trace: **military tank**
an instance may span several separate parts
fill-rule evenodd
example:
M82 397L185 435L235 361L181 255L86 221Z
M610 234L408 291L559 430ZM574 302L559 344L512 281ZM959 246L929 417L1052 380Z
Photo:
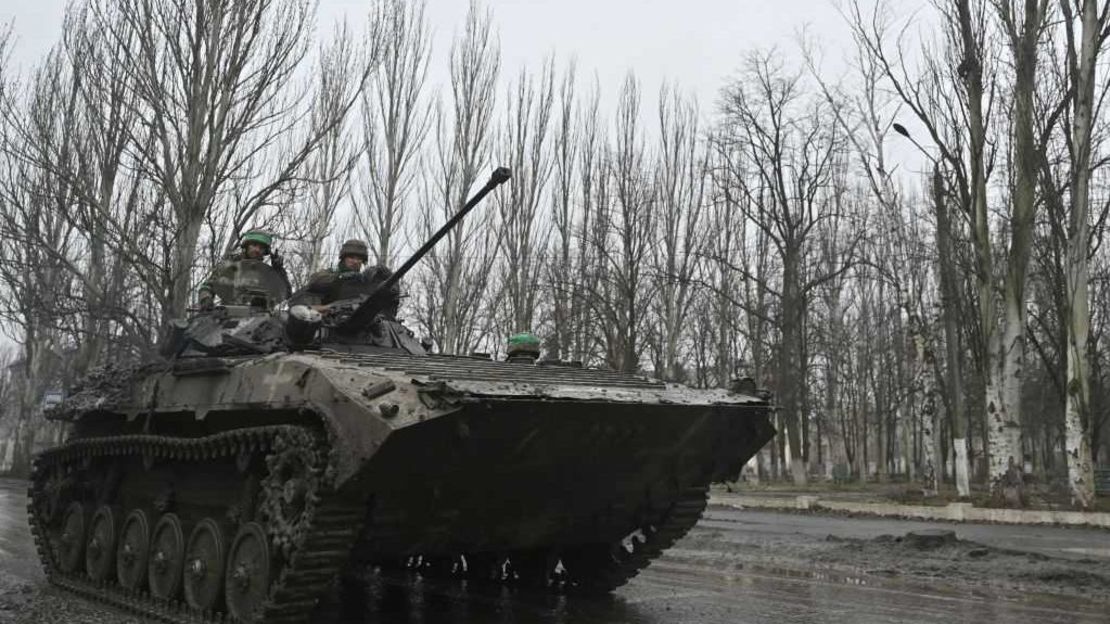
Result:
M416 566L493 582L511 582L583 593L607 592L623 584L693 526L705 507L709 483L737 478L743 464L773 435L765 397L722 390L696 390L639 376L535 358L535 352L507 359L429 354L402 323L380 311L389 307L384 294L469 210L510 175L502 169L398 271L357 297L332 304L325 313L301 305L279 310L229 305L196 315L168 341L167 359L90 379L50 415L71 423L65 444L37 455L33 467L28 514L42 563L52 584L165 622L307 622L342 570L363 564Z

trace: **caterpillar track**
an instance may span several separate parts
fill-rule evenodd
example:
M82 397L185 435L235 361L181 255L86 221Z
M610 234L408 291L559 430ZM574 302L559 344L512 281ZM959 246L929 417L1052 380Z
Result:
M36 458L30 492L30 520L43 565L52 582L66 589L168 622L187 624L232 621L274 624L308 621L343 566L407 563L429 573L462 571L476 578L601 593L623 584L694 525L705 506L705 489L711 482L737 479L744 464L773 436L768 398L748 378L723 389L695 389L622 372L585 368L579 363L540 358L542 340L527 333L510 336L504 361L482 356L432 355L396 317L399 280L470 210L512 175L507 168L496 168L485 185L394 273L381 266L322 281L276 308L271 266L256 259L236 261L212 287L222 304L169 324L160 361L96 371L46 417L70 423L67 443Z
M612 545L583 546L569 549L561 555L560 562L567 571L572 588L584 593L601 594L609 592L625 584L693 528L700 518L707 504L707 490L703 488L692 488L682 494L661 517L658 523L645 525L626 538Z
M184 623L239 621L270 624L312 621L320 601L331 598L335 577L361 566L407 566L423 575L465 574L468 578L585 594L607 592L627 582L695 524L704 508L708 483L735 478L744 462L772 435L764 399L721 390L695 390L631 375L576 367L401 353L323 350L180 359L170 365L103 377L113 382L74 393L52 416L70 422L69 441L35 459L29 515L44 568L56 586L161 621Z
M33 469L29 509L34 540L50 581L58 587L131 613L175 624L212 624L238 621L307 622L350 556L366 513L366 506L328 488L324 447L307 428L286 425L237 430L190 440L150 434L81 439L37 456ZM98 525L93 521L107 516L103 509L119 508L119 485L92 476L114 474L104 465L135 463L146 469L188 470L190 462L226 463L240 473L257 472L258 494L228 502L225 517L180 522L182 538L199 526L217 526L218 535L263 532L272 551L269 572L248 571L249 580L266 582L266 591L253 601L226 597L237 595L234 554L224 549L222 574L195 571L204 554L193 555L187 547L169 560L181 568L179 581L168 591L156 586L152 570L157 553L146 552L146 579L135 584L120 562L127 546L123 531L112 530L113 542L97 545L98 555L92 551ZM562 550L546 549L500 553L471 553L466 558L469 571L458 565L448 573L482 579L589 594L608 592L626 583L695 525L706 505L706 488L691 488L664 512L625 538L613 543L584 544ZM200 511L154 496L139 511L148 509L164 518L198 518ZM414 555L407 567L425 573L437 573L433 560ZM184 587L222 582L226 585L199 597ZM115 552L116 572L96 569L105 552ZM290 471L290 464L306 459L306 470ZM302 501L291 510L290 498ZM219 539L229 546L240 541ZM206 601L213 594L225 598Z
M304 622L347 559L366 513L364 504L335 490L325 479L327 459L318 435L303 427L284 425L237 430L190 440L150 434L81 439L39 455L34 463L29 508L33 537L51 583L89 598L111 604L129 612L177 624L213 623L231 621ZM121 468L178 474L202 463L220 465L257 483L256 491L202 504L193 503L197 493L149 491L143 497L121 473ZM137 563L127 529L141 524L138 542L150 541L151 549ZM157 521L133 522L120 528L122 521L145 515ZM142 536L155 528L175 525L178 530ZM161 542L170 547L160 550L160 535L171 536ZM223 517L212 512L223 505Z
M492 581L575 595L592 595L608 593L624 585L694 527L706 506L708 491L704 488L691 488L654 520L637 529L622 539L611 542L587 543L559 549L545 548L515 551L507 553L471 553L444 558L410 557L403 567L411 571L432 576L464 577L480 581Z

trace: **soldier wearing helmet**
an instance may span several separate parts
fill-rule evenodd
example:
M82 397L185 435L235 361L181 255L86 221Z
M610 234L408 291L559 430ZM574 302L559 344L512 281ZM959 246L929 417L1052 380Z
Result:
M354 239L349 239L343 243L340 249L339 256L339 263L337 269L339 273L359 272L368 261L368 248L366 243L360 240Z
M391 276L393 271L382 265L366 266L369 258L367 245L363 240L351 239L344 242L341 246L336 267L320 270L310 277L307 285L294 298L294 303L303 303L311 305L319 311L326 311L328 305L334 302L353 298L372 292L376 286ZM399 287L394 285L390 293L391 302L384 312L388 317L395 317L399 304L400 294Z
M217 296L224 305L249 305L269 309L289 296L291 289L289 279L284 267L283 258L272 250L273 235L260 229L244 232L240 240L240 251L230 256L220 263L200 286L198 299L201 309L212 309ZM269 265L264 261L267 254L271 259Z
M243 234L240 243L243 257L251 259L262 259L265 255L270 254L270 248L272 241L272 236L268 233L260 231L249 231ZM280 263L280 256L273 255L272 260Z

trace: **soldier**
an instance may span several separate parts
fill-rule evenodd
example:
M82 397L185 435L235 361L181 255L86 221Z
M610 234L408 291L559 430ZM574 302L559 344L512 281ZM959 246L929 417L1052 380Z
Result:
M305 303L322 312L327 311L329 304L372 292L376 286L391 276L393 272L385 266L375 265L364 268L368 260L368 246L363 240L351 239L344 242L340 250L338 262L335 267L319 271L310 277L307 285L294 298L294 303ZM399 305L400 292L398 286L394 285L390 292L390 304L383 312L394 319Z
M289 279L284 267L283 258L271 249L273 236L265 231L253 230L243 234L240 243L241 251L232 255L220 263L200 286L198 299L201 309L207 310L213 308L217 295L224 305L250 305L269 308L288 297L291 290ZM264 259L268 254L272 260L267 265Z

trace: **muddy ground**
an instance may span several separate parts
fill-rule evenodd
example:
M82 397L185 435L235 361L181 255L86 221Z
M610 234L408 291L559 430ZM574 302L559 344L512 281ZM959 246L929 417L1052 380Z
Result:
M333 602L322 609L317 621L414 623L533 622L548 624L662 624L809 623L826 622L860 624L911 622L984 624L988 622L1082 623L1110 621L1110 531L1045 527L936 524L900 520L848 518L712 507L694 530L633 581L608 598L586 600L556 594L532 595L510 587L476 588L456 579L432 579L410 574L369 574L365 594L371 601L353 615ZM139 623L145 621L93 602L72 597L45 583L23 517L25 500L18 484L8 488L0 483L0 624L64 624Z
M1030 549L1002 547L959 536L968 531L959 525L934 525L893 521L886 528L907 527L903 533L881 533L872 537L845 536L842 526L861 523L859 519L809 517L809 524L828 523L833 532L821 535L819 530L751 531L747 519L759 512L738 512L725 508L711 508L704 521L667 553L667 560L724 571L750 569L769 571L823 573L870 580L896 579L922 586L945 587L989 593L1066 596L1110 602L1110 548L1103 547L1103 542L1110 542L1110 533L1085 530L1027 528L1041 539L1029 536ZM1008 544L1019 538L1004 535L1016 527L998 527L990 540ZM989 534L992 529L978 524L978 530ZM1041 542L1061 545L1053 550Z

